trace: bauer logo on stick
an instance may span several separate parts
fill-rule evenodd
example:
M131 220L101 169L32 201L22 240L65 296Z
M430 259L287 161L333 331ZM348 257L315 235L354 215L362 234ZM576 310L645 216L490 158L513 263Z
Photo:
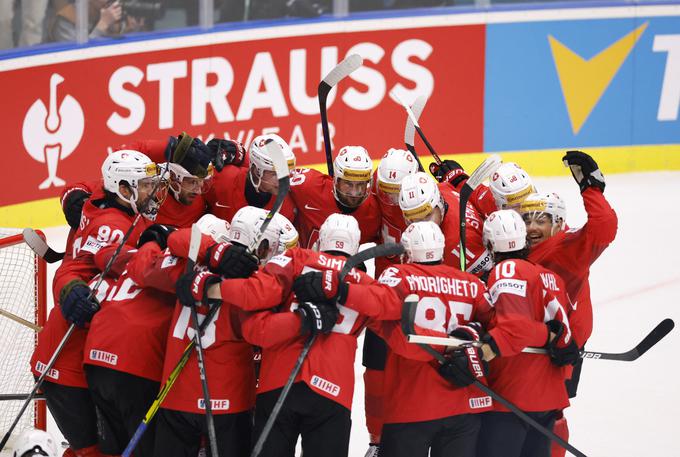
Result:
M29 155L36 161L47 164L48 176L37 188L46 189L52 186L59 187L64 186L65 181L56 176L58 162L71 154L79 144L84 132L84 114L81 106L72 95L66 95L59 101L57 86L66 80L60 75L54 72L50 77L49 88L49 96L47 104L43 99L36 100L29 108L24 118L22 129L23 144Z

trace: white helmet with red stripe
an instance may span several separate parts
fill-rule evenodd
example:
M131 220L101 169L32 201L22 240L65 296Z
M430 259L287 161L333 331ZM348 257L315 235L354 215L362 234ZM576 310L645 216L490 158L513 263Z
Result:
M395 206L399 204L399 193L402 181L406 176L414 174L418 172L418 164L411 153L405 150L390 148L380 161L377 170L377 188L376 192L381 201L386 204Z
M238 210L232 219L228 234L228 240L233 243L237 243L248 247L254 239L258 236L261 227L268 213L265 209L250 206L246 206ZM280 229L275 220L272 220L266 229L259 245L256 249L256 253L261 263L265 263L279 251L280 235Z
M276 171L273 162L269 156L264 146L271 141L275 141L282 149L288 165L289 172L295 169L296 163L296 158L289 145L278 135L271 133L258 136L252 140L249 150L249 159L251 168L250 179L255 189L259 191L259 188L264 171Z
M341 148L333 163L334 175L334 196L339 203L347 207L352 208L359 207L368 196L371 187L373 165L367 150L361 146L346 146Z
M401 243L404 247L408 261L414 263L440 262L443 258L445 243L445 238L439 226L435 223L431 221L423 221L421 222L415 222L409 225L401 236Z
M429 219L433 214L435 209L439 208L441 217L444 217L445 206L437 184L430 176L423 172L418 172L412 175L408 175L402 179L399 197L399 204L403 214L404 218L407 222L414 222Z
M359 251L361 232L357 221L353 216L336 213L329 215L320 228L319 234L318 249L321 252L337 251L350 256L354 255Z
M501 210L493 212L485 221L483 228L483 242L485 247L491 252L509 252L518 251L525 248L527 243L527 233L526 226L521 216L514 210Z
M507 209L516 208L529 194L537 192L529 175L518 164L511 162L502 163L490 178L489 185L498 209Z

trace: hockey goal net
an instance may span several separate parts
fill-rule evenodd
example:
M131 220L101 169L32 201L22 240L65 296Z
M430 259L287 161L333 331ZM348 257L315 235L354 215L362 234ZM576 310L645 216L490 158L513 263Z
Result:
M44 324L46 317L46 266L44 260L37 256L24 242L21 230L0 228L0 437L5 435L25 401L21 398L31 391L35 382L30 370L30 359L37 342L37 332ZM38 428L45 429L46 411L44 401L37 400L26 411L13 433L13 437L26 428Z

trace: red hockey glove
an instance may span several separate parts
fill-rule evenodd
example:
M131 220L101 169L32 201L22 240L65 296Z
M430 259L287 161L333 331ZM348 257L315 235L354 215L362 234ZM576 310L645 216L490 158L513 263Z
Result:
M301 334L309 333L314 334L321 333L326 334L331 332L337 321L339 313L337 306L335 304L302 302L295 311L301 316L302 321L301 326Z
M555 320L551 320L546 323L548 330L548 342L546 346L552 363L557 366L574 365L580 358L580 352L578 347L573 338L569 338L567 342L564 341L568 338L565 336L566 327L561 321ZM554 338L551 338L551 334L555 334Z
M243 162L245 158L245 151L244 147L241 143L231 140L214 138L207 143L213 157L213 163L217 171L221 171L225 165L230 165L240 166Z
M348 284L339 280L337 271L333 270L326 270L323 272L308 272L296 278L293 284L293 290L299 302L309 302L318 303L330 301L344 304L346 300L349 286Z
M581 151L572 150L567 152L566 155L562 158L563 162L569 167L573 177L579 185L581 192L590 187L594 187L598 188L603 192L605 188L605 182L604 177L597 164L591 156Z
M223 280L219 275L213 274L207 271L196 272L192 271L181 276L176 283L176 292L178 299L182 305L191 307L196 306L197 302L201 302L208 305L210 301L207 296L207 291L210 285L219 283Z
M207 253L207 263L211 272L221 275L225 278L247 278L257 270L259 265L259 260L242 245L234 245L227 243L216 243L208 248Z
M461 181L468 179L469 177L465 172L462 166L457 162L453 160L444 160L440 165L434 162L430 163L429 168L431 173L438 182L449 182L452 186L457 187Z

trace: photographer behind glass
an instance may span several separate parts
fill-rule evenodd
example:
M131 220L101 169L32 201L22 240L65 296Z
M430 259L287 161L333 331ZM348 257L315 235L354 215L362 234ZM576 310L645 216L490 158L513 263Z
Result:
M118 36L127 33L150 30L154 20L159 19L164 13L162 1L148 0L88 0L88 34L89 38ZM73 0L55 0L55 16L48 29L48 41L76 41L76 14Z

